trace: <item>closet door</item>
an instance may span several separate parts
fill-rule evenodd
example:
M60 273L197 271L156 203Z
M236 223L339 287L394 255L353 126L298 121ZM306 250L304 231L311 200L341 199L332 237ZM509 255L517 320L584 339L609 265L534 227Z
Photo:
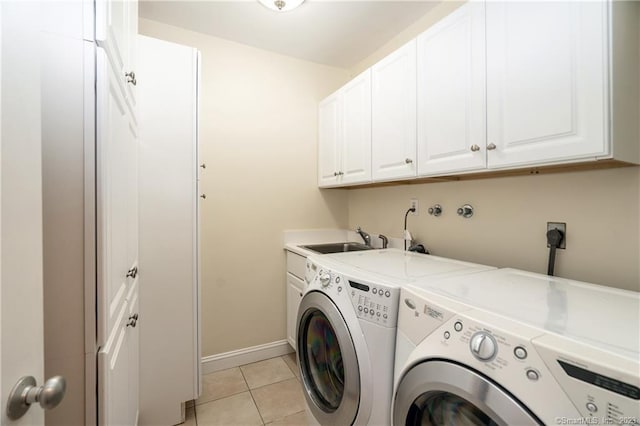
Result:
M137 197L137 138L134 124L125 100L124 92L116 71L111 65L103 48L98 48L96 53L97 169L97 210L98 274L97 296L98 302L98 382L99 425L135 425L138 399L130 396L130 377L137 377L137 364L132 363L130 351L137 351L137 332L133 332L137 323L132 323L131 302L137 303L137 291L136 280L130 266L137 261L137 236L130 236L131 232L137 234L137 203L132 203L132 196Z

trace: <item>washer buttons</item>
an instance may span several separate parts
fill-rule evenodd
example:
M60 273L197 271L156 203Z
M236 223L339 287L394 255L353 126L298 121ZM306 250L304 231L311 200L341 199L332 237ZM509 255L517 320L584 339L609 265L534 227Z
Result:
M386 298L387 297L390 297L391 293L390 295L390 291L387 290L385 293Z
M374 311L372 308L369 313L371 313L369 314L373 316L375 312Z
M358 308L359 311L362 311L363 310L363 306L359 305Z
M518 346L514 349L514 353L515 357L521 360L523 360L527 358L527 352L525 348L520 346Z
M388 316L385 312L385 314L383 314L383 318L386 319L388 318Z
M335 278L335 282L338 283L340 283L341 279L339 276Z
M587 410L593 413L598 411L598 407L593 403L592 402L588 402L586 405Z
M449 339L450 337L450 333L449 331L445 331L444 333L444 337L445 339Z
M537 381L539 378L539 374L537 371L530 369L526 371L527 378L533 381Z
M376 316L380 317L381 313L380 315L380 312L376 312Z
M375 288L373 288L372 292L373 294L377 294L377 289Z
M455 322L454 327L455 331L459 332L463 329L463 325L460 321L456 321L458 322Z
M364 309L364 313L367 314L369 311L369 309L365 307Z

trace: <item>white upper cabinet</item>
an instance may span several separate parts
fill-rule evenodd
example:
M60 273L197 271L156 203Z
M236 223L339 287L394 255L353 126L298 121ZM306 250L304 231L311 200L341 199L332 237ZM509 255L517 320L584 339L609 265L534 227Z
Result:
M503 2L486 3L487 73L487 143L489 168L495 168L569 161L606 155L609 151L607 124L607 99L608 95L607 68L607 2Z
M485 133L486 112L485 103L485 32L484 3L471 2L464 5L419 36L417 40L418 134L418 175L424 176L480 169L486 168Z
M369 182L371 178L371 76L368 69L348 83L337 92L331 95L320 103L319 110L319 118L318 181L320 187L327 187Z
M412 41L394 52L372 67L372 164L374 181L391 180L416 176L416 40Z
M343 139L342 148L342 165L339 171L339 175L342 184L367 182L371 180L371 126L372 122L371 109L371 72L367 70L344 86L342 90L342 135Z
M339 156L339 152L341 145L341 112L340 93L336 92L321 102L319 106L318 176L318 183L320 187L333 186L338 185L338 170L340 169Z

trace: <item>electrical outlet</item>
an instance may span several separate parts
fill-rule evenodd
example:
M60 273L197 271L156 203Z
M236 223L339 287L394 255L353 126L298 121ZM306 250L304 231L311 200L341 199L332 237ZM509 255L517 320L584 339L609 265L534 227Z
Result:
M413 215L418 215L419 213L419 211L418 200L414 198L415 199L410 199L410 203L409 208L414 208L415 210L416 211L410 213Z
M566 227L566 223L554 222L547 222L547 232L553 229L557 229L562 232L563 236L563 238L560 244L559 249L566 249L566 242L567 238ZM548 243L546 247L549 247Z

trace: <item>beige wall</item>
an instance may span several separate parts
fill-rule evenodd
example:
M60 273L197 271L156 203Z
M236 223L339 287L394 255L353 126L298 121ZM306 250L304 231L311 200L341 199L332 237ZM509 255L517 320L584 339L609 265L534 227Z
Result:
M555 275L640 291L640 272L638 268L640 257L638 237L640 176L640 166L630 168L556 174L487 179L468 181L397 186L352 190L349 194L349 225L395 237L401 237L404 214L412 197L419 200L420 211L418 216L409 216L408 227L414 238L425 244L433 254L502 267L513 267L546 274L548 250L546 246L546 222L567 222L567 249L557 251ZM475 208L473 218L463 219L456 214L456 209L467 202ZM442 205L444 212L439 218L427 215L427 207L437 203Z
M434 254L505 267L513 267L545 273L548 253L545 234L547 221L567 222L567 249L557 251L556 275L640 291L639 210L640 167L624 169L545 175L488 179L469 181L414 185L402 185L380 188L353 190L349 192L349 226L360 225L366 230L398 237L402 235L403 216L411 198L419 199L420 215L409 219L409 227L414 237L425 244ZM447 2L439 5L384 46L350 70L352 76L358 74L424 31L463 3ZM468 201L476 210L472 219L462 220L454 211ZM446 210L440 218L428 216L426 209L437 202Z
M285 339L285 259L283 249L283 229L343 227L347 224L347 195L345 191L318 191L316 177L317 103L348 79L346 71L291 58L239 44L143 19L138 27L141 34L195 47L201 51L202 65L200 159L208 165L201 177L201 192L208 196L201 204L201 290L203 356L215 354Z

